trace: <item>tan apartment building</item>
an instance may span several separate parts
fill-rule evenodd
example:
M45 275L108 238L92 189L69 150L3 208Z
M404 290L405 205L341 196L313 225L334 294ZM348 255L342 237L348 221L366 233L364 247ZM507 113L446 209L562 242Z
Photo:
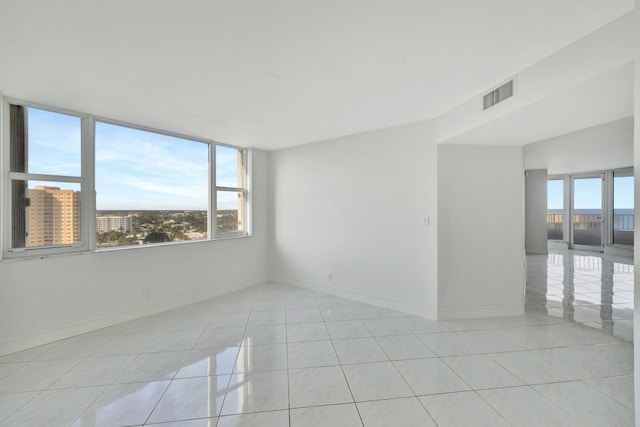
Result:
M62 189L58 187L36 186L35 189L27 189L27 196L29 200L27 231L27 247L33 247L79 243L81 239L81 195L79 191Z

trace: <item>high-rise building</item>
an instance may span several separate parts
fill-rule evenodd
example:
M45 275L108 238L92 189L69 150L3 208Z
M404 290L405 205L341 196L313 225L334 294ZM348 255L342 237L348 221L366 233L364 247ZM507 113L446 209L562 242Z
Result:
M133 228L132 225L132 218L129 214L124 216L96 216L96 231L100 233L112 231L118 231L131 232Z
M81 193L78 191L46 186L37 186L33 189L27 189L27 196L29 203L27 210L27 247L33 247L48 246L64 244L81 243Z

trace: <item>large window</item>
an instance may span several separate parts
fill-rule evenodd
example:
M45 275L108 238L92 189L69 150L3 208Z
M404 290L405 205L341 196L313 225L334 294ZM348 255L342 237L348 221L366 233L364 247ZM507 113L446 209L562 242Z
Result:
M572 175L550 176L547 182L547 217L548 239L566 242L572 248L602 251L615 246L622 250L627 250L634 246L634 169L630 167L622 169L597 171Z
M142 246L160 243L247 236L248 232L248 155L245 149L101 119L97 120L89 115L63 111L21 102L7 101L3 104L5 131L3 138L3 213L4 225L3 255L9 257L83 251L120 246Z
M97 247L136 245L175 241L201 240L208 238L208 190L209 144L142 130L96 121L95 132L96 237Z

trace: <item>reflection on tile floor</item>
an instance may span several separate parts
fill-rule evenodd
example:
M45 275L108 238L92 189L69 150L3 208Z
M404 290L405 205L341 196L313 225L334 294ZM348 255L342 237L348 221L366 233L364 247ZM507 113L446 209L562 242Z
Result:
M0 426L9 426L273 426L385 426L540 425L633 426L633 265L630 260L568 251L529 257L525 316L455 321L429 320L320 293L273 284L265 284L178 309L0 358Z

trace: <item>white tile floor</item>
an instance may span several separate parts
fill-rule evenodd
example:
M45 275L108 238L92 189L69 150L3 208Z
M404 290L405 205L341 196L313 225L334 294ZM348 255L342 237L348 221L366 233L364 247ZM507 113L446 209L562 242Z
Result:
M214 299L0 358L0 426L303 426L604 426L633 426L633 266L629 260L606 258L595 255L566 252L529 258L525 316L517 317L452 321L433 321L328 295L279 285L265 284Z

